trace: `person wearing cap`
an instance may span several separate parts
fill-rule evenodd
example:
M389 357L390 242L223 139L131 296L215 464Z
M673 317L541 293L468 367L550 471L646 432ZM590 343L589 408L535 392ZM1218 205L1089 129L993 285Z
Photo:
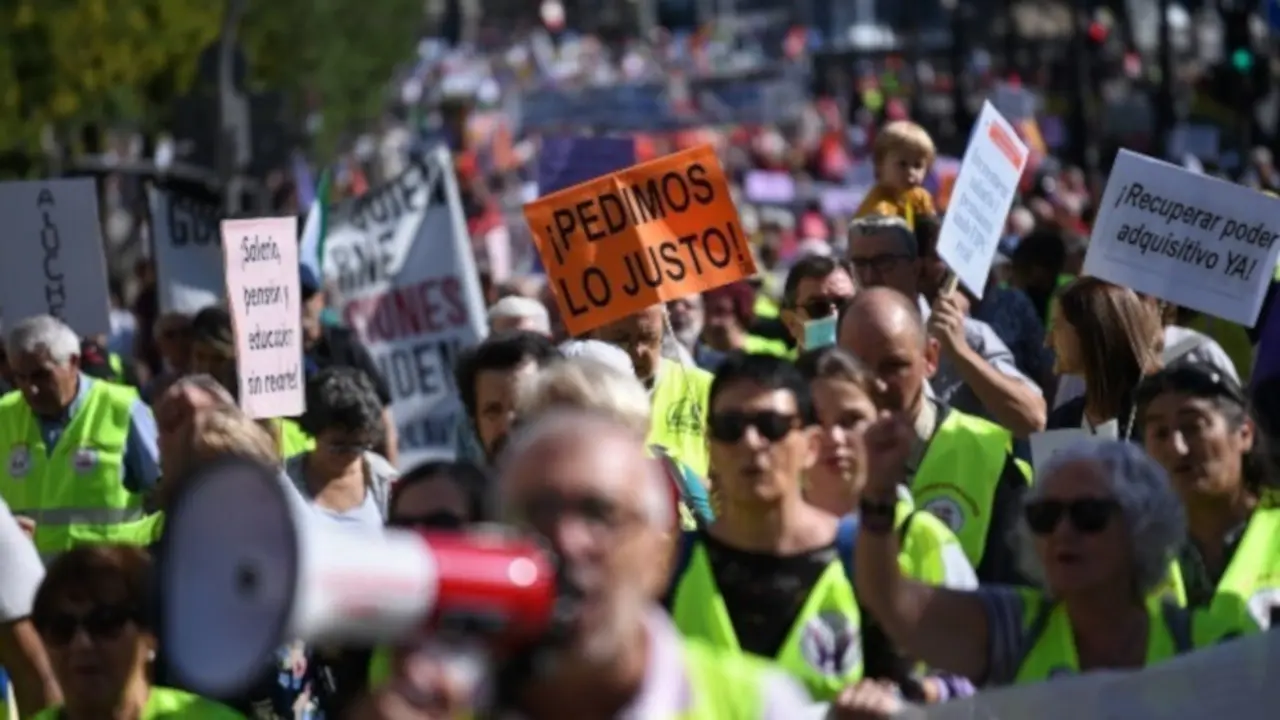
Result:
M34 532L35 546L45 560L85 543L128 542L121 529L143 516L143 495L154 486L160 474L155 420L135 389L92 378L81 367L81 341L70 327L52 316L38 315L21 321L8 332L7 347L14 382L19 391L0 398L0 454L6 459L0 470L0 495Z
M398 447L398 435L395 420L391 412L392 396L389 386L369 352L350 329L325 323L326 298L320 279L312 268L303 264L300 268L300 290L302 297L302 325L305 371L308 380L321 370L331 367L349 367L365 372L372 384L382 405L384 437L374 450L390 461L393 466L397 465Z
M551 333L550 319L546 306L539 301L532 298L515 295L509 295L499 300L489 308L487 315L491 333L519 330L531 331L550 337Z

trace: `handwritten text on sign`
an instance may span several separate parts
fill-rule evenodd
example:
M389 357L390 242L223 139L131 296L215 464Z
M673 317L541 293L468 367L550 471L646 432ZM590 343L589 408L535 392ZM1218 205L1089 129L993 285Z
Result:
M298 251L296 217L222 221L221 225L228 295L234 320L241 404L246 413L255 418L300 416L304 408L304 382L303 378Z
M755 273L755 266L722 170L710 146L703 146L648 162L583 183L526 205L524 211L569 332L576 336L651 306L743 279Z
M1028 151L1013 129L989 101L984 105L958 173L939 235L937 253L971 292L981 299L987 283L989 271L1004 224L1028 158Z
M1083 272L1180 305L1248 326L1255 322L1280 251L1280 201L1238 185L1189 172L1170 164L1127 151L1120 152L1100 204Z

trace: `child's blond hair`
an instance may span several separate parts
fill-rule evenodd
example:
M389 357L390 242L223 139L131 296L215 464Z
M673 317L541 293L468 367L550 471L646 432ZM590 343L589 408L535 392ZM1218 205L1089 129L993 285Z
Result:
M879 175L881 165L889 155L906 152L914 156L924 156L927 164L932 164L936 156L936 148L928 132L921 126L913 122L901 120L888 123L882 127L874 142L873 149L873 159L877 176Z

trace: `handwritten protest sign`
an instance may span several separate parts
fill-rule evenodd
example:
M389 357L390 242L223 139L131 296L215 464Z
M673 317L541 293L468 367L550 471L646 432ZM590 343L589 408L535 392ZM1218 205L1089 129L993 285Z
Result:
M523 208L569 333L579 335L653 305L697 293L748 277L757 271L721 168L710 146L701 146L606 175L535 201Z
M223 265L219 225L223 208L216 197L203 198L175 189L163 189L153 186L148 188L148 203L150 212L153 254L156 267L159 301L162 312L194 314L205 307L220 302L226 286Z
M964 155L939 234L937 252L968 290L979 298L983 296L992 262L1028 156L1027 149L1014 130L988 101L983 107Z
M400 464L406 468L427 460L453 458L463 410L452 372L460 353L483 338L488 326L471 244L449 154L442 147L411 163L404 173L355 200L334 208L325 245L324 269L331 288L330 300L373 358L390 391L392 414L397 426Z
M1280 201L1236 184L1185 171L1180 167L1124 150L1118 156L1100 204L1084 265L1084 273L1214 316L1251 327L1256 322L1280 249Z
M110 334L109 299L103 241L100 234L96 186L92 179L59 179L41 181L0 183L0 215L4 224L4 240L0 242L0 304L7 322L14 324L28 317L44 314L58 317L84 338Z
M303 376L297 223L296 217L222 220L221 231L229 302L234 324L240 401L245 412L253 418L291 417L301 415L305 406L305 381Z

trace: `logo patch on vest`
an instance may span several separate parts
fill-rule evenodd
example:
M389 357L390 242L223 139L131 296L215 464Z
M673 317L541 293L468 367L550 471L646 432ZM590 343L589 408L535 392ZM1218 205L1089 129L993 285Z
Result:
M955 533L960 533L965 523L965 517L962 507L954 500L947 497L938 497L930 500L922 505L922 509L933 514L944 522Z
M8 462L8 474L14 478L22 478L26 476L31 469L31 457L29 449L24 445L19 445L12 448Z
M98 454L97 450L90 448L80 448L73 454L72 463L75 473L82 474L92 471L96 466L98 462Z
M862 653L860 631L848 616L834 612L823 612L806 622L802 630L800 641L801 654L814 670L826 676L845 676L862 662Z
M666 419L667 428L673 433L701 436L705 431L702 420L700 405L695 401L687 399L681 399L671 404Z
M1280 588L1267 588L1255 592L1249 599L1247 605L1251 614L1261 629L1266 630L1270 627L1272 610L1280 607Z

